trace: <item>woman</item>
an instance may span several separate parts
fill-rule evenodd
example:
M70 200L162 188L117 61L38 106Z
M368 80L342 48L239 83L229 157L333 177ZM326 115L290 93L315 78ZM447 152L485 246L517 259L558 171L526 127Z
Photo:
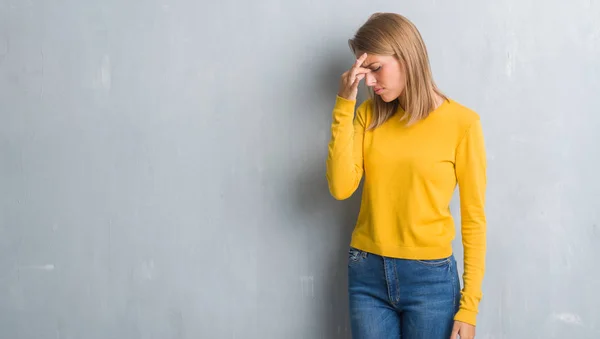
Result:
M350 245L348 269L351 327L354 339L389 338L422 339L474 338L484 272L486 241L486 219L484 209L486 178L486 159L481 125L478 114L447 97L438 89L432 78L426 48L416 27L402 15L389 13L373 14L349 42L357 60L350 70L343 74L333 113L327 165L327 176L330 192L337 199L346 199L354 193L364 175L361 207ZM451 243L456 233L449 205L457 184L460 192L461 228L464 250L464 285L461 289ZM363 78L370 89L370 98L355 108L358 84Z

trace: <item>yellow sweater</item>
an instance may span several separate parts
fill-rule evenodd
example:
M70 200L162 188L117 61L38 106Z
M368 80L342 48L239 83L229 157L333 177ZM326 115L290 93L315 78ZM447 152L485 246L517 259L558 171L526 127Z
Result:
M460 308L454 319L475 325L478 308L482 295L481 288L485 266L486 236L486 219L484 210L486 179L486 159L484 142L479 116L473 111L450 99L437 108L425 119L409 127L399 119L401 111L375 130L367 130L372 118L372 101L368 99L355 110L356 101L351 101L338 96L335 102L327 162L327 177L331 194L337 199L348 199L357 189L364 173L365 178L359 216L352 235L351 246L383 256L410 259L435 259L447 257L453 253L451 243L455 236L455 228L449 205L457 184L460 192L461 231L464 249L464 286L462 290Z

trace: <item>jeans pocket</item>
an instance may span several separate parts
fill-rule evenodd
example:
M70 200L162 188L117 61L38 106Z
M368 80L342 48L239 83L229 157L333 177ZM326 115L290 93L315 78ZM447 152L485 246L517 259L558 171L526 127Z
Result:
M366 258L367 254L367 252L362 251L352 247L351 246L348 252L348 263L350 264L359 262Z
M443 267L449 265L451 261L452 256L450 256L450 257L438 259L420 260L414 260L418 263L426 266L433 267Z

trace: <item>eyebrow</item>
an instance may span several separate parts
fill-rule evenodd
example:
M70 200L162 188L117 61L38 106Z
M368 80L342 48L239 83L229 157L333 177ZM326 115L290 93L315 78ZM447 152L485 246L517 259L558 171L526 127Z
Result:
M377 61L370 63L366 65L363 64L362 67L364 68L368 68L372 65L378 62L375 62Z

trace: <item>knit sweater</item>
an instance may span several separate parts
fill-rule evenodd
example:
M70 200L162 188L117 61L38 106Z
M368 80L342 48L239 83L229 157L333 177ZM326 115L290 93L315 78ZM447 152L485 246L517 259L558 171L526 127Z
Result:
M426 118L408 127L399 117L404 113L400 107L396 114L379 127L368 131L373 113L372 100L368 99L356 108L356 102L337 96L334 107L327 161L327 178L331 194L337 199L347 199L355 192L364 176L364 183L359 214L351 239L351 246L364 251L387 257L420 260L445 258L453 254L452 243L455 236L455 225L449 206L457 185L459 192L462 243L464 248L464 272L460 306L455 320L475 325L482 293L481 288L485 266L486 242L486 218L484 209L486 182L486 156L481 123L477 113L451 99L446 100Z

